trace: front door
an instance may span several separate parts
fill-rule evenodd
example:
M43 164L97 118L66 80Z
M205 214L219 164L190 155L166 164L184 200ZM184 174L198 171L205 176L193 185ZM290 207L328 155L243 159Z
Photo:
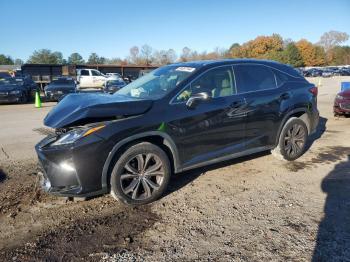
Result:
M184 168L197 165L204 162L214 160L244 150L245 128L245 115L240 108L245 105L242 96L236 94L236 88L231 66L224 66L209 70L191 83L175 100L172 105L172 110L177 114L177 119L169 123L171 134L175 139L180 152L180 159ZM212 99L201 102L194 108L188 108L185 103L193 93L208 92L212 97Z
M92 81L91 81L92 79L89 73L90 73L89 70L82 69L80 72L80 77L79 79L80 87L84 88L91 87L92 85Z

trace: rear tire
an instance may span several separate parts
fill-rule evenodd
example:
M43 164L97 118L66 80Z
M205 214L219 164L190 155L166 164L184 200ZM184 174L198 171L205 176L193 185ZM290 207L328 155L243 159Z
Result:
M142 205L150 203L156 200L165 192L170 178L171 172L170 162L165 152L160 147L148 142L142 142L129 147L121 156L115 164L111 174L111 195L116 199L127 205Z
M308 135L308 130L306 124L300 119L295 117L291 117L285 124L280 134L279 141L277 147L270 152L276 157L283 160L292 161L300 157L304 152Z

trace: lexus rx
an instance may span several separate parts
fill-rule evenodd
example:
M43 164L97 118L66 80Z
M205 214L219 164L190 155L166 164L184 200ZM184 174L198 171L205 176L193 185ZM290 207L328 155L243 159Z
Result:
M199 61L168 65L157 69L127 85L112 95L106 94L70 94L51 110L44 120L45 125L55 129L55 133L42 140L36 147L40 162L43 168L43 186L46 191L63 196L88 196L109 193L126 204L137 205L149 203L160 197L166 189L171 174L233 158L268 150L279 157L289 161L295 160L303 154L308 137L317 127L319 115L317 108L317 87L310 83L291 67L271 61L242 59L236 60Z

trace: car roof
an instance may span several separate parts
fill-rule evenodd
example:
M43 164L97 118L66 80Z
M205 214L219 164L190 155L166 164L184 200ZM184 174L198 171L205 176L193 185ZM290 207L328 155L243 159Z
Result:
M191 67L201 67L208 66L208 67L224 65L228 64L229 65L235 64L254 63L273 67L274 68L284 72L294 77L298 78L302 77L299 72L296 71L293 67L274 61L270 60L256 59L242 58L244 59L229 59L207 60L202 60L186 62L182 62L173 64L171 64L176 66Z
M231 64L250 63L269 64L274 64L272 65L280 64L282 64L275 61L269 60L257 59L244 58L240 59L227 59L207 60L201 60L185 62L181 62L173 64L173 65L186 66L192 65L197 66L214 65L227 64Z

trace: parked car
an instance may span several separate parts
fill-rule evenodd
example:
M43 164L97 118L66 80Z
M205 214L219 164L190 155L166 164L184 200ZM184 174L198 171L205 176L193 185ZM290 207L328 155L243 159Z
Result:
M102 89L104 87L105 81L109 78L103 74L99 71L94 69L77 69L77 80L79 84L79 89L88 88L98 88Z
M145 70L140 70L139 72L139 76L137 77L141 77L151 72L153 69L143 69Z
M28 96L28 100L33 100L35 96L35 93L38 89L38 87L36 83L32 80L30 76L16 76L14 78L17 84L23 87L27 92Z
M322 76L322 72L323 74L322 70L321 70L314 68L310 68L312 69L309 69L305 71L304 72L304 76L307 77L317 77Z
M126 85L126 83L120 78L118 79L107 80L105 83L104 91L108 93L114 93Z
M27 103L30 98L30 94L31 96L30 90L26 89L28 88L17 81L16 80L16 79L9 77L11 78L1 78L0 81L0 103Z
M335 75L342 76L350 76L350 69L348 68L340 68L336 71Z
M46 86L44 90L46 99L48 100L53 101L58 101L63 97L69 94L77 92L76 84L73 78L67 77L62 77L55 80L53 80L50 84Z
M11 77L11 75L7 72L0 72L0 79L12 78Z
M343 115L349 115L350 113L350 89L348 89L337 94L337 95L334 101L333 112L334 112L334 116Z
M107 78L108 76L108 79L122 79L122 76L118 73L107 73L105 74Z
M332 69L324 69L322 72L322 77L330 77L334 75L335 73L336 72Z
M128 76L124 76L123 79L127 84L133 82L131 81L135 81L138 77L134 75L126 75Z
M137 205L149 203L160 197L166 190L171 174L266 150L272 150L273 154L288 161L295 160L304 153L309 135L316 131L319 115L317 108L317 87L310 83L292 68L276 62L259 60L232 60L200 61L168 65L161 67L134 81L112 95L102 94L74 94L66 97L45 117L44 124L56 130L56 134L49 136L37 144L36 148L43 171L43 186L46 191L63 196L89 196L112 192L112 196L126 204Z

